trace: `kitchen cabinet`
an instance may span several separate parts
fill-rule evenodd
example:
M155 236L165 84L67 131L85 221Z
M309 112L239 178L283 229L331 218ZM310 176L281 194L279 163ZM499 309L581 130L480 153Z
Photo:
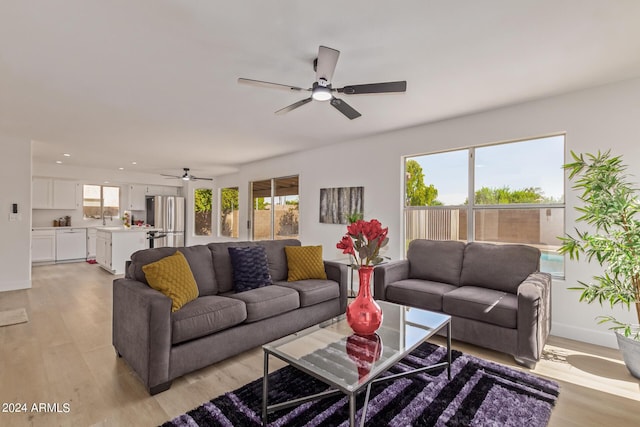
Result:
M64 180L59 180L50 178L34 177L32 180L32 209L55 209L68 210L80 208L82 205L82 189L80 184L74 181Z
M53 209L75 209L81 207L81 193L80 184L74 181L58 180L53 180Z
M32 230L31 241L31 258L32 262L51 262L55 261L56 253L56 237L55 230Z
M147 229L127 229L116 227L97 228L96 241L96 262L103 268L113 274L124 274L126 261L129 260L132 253L147 247Z
M96 246L97 230L94 228L87 229L86 246L86 252L87 250L86 257L88 259L96 259L96 250L97 244Z
M147 186L141 185L129 185L129 199L128 210L133 211L144 211L146 208L145 202L146 204L145 198L147 194Z
M86 260L86 228L62 228L55 231L56 237L56 262L75 260Z
M53 204L53 180L48 178L42 178L34 177L32 180L32 209L47 209L52 208Z
M179 187L169 186L147 186L147 195L150 196L160 195L171 196L177 196L179 191Z
M106 231L98 230L96 233L96 261L98 265L111 272L111 233Z

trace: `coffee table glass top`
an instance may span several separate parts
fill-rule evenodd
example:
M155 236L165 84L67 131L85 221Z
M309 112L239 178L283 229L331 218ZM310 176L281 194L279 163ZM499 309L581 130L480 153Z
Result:
M373 337L361 337L354 334L343 315L303 330L275 341L263 346L263 350L345 392L354 392L403 358L421 343L433 335L450 321L450 316L415 308L377 300L383 310L383 323Z

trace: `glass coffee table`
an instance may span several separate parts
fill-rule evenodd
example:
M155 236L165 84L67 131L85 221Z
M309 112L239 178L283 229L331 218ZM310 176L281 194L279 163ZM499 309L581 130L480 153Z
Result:
M347 323L345 314L264 345L264 367L262 413L263 425L267 425L269 413L314 400L340 394L347 395L349 403L349 426L356 426L356 396L361 390L366 389L364 405L360 417L360 424L364 425L372 384L440 368L447 366L449 380L451 376L451 317L444 314L377 300L383 311L383 323L374 336L362 337L355 335ZM323 392L271 405L267 404L269 387L268 376L270 355L276 357L327 384L330 388ZM447 361L393 375L380 376L386 371L401 360L422 343L446 327L447 338Z

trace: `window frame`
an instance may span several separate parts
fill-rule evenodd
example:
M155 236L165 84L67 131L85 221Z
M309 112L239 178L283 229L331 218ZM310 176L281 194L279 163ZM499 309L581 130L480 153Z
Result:
M248 225L250 238L252 241L259 240L276 240L279 235L276 234L276 207L275 199L278 197L285 197L289 196L285 194L277 195L278 190L277 181L296 178L297 182L296 183L298 203L297 205L299 210L300 190L300 176L296 174L292 175L282 176L265 179L257 179L249 182L249 205L251 210L250 215L250 220ZM270 213L269 236L267 239L256 239L255 233L256 225L254 202L254 183L267 182L265 181L270 181L270 195L263 198L270 198ZM298 234L296 235L285 236L284 238L297 238L299 235L299 214L297 224L298 230Z
M406 204L407 196L407 181L403 181L403 194L402 219L404 240L408 242L404 251L406 257L406 248L409 242L407 232L407 212L413 210L429 210L433 211L456 210L466 211L467 219L466 223L467 242L476 241L476 213L485 210L523 210L562 209L563 220L562 225L562 233L564 234L566 227L566 184L564 178L562 183L563 189L563 195L562 202L552 203L516 203L494 204L476 204L475 196L476 190L475 186L476 180L476 150L482 148L523 142L555 137L563 137L563 155L562 164L566 163L566 132L553 134L472 146L421 154L403 156L402 159L404 176L407 176L406 164L408 160L423 156L435 155L459 151L467 151L468 158L467 169L468 173L467 180L467 188L468 192L466 204L420 206L410 206ZM551 273L554 278L564 279L566 264L564 261L562 274Z
M238 239L240 232L239 219L240 213L240 194L238 186L232 186L230 187L223 187L219 188L218 195L218 237ZM223 217L223 192L226 190L236 190L236 198L235 203L237 207L231 211L232 218L233 218L234 212L238 212L237 217L238 217L238 221L232 225L231 230L231 234L227 236L223 232L224 227L222 223L224 218L226 218L226 213Z
M122 198L122 190L120 186L114 185L87 184L83 184L82 191L82 212L83 220L94 220L98 219L104 222L105 218L105 204L104 189L106 188L117 189L118 195L117 199L118 203L117 209L118 209L117 215L118 219L123 213L121 196ZM85 214L85 200L97 200L95 199L89 199L85 198L85 187L99 187L100 191L99 201L100 205L100 218L88 217ZM110 215L112 220L114 215Z

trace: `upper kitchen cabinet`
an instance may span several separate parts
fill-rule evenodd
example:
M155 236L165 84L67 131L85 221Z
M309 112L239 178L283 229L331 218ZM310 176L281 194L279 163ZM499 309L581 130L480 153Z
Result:
M34 177L32 181L32 209L56 209L69 210L81 207L82 190L80 184L74 181L64 180L60 180L49 178Z
M79 183L73 181L59 180L53 180L53 209L73 209L80 208L82 205L81 201L82 195L82 189Z
M48 178L40 178L34 177L32 180L32 209L49 209L53 208L53 180Z
M179 192L179 188L174 186L155 186L149 185L151 186L147 186L147 195L152 196L159 195L172 196L176 196L180 195Z
M132 184L128 186L128 192L129 198L126 210L137 211L142 211L146 209L146 196L155 196L159 195L170 196L179 196L179 187L169 186L158 186L138 184Z
M129 185L129 197L128 210L137 211L143 211L146 209L145 198L147 194L147 185Z

